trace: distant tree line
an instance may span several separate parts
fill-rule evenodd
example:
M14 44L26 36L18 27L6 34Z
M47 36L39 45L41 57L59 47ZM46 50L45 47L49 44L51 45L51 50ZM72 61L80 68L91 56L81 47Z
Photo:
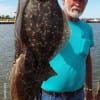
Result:
M11 17L10 15L0 15L0 19L14 19L15 17L16 16Z

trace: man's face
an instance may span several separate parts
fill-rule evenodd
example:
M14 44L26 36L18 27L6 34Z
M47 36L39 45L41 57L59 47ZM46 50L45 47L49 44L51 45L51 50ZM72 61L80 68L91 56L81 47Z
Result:
M74 18L78 18L82 13L84 9L87 2L87 0L63 0L63 2L65 13L66 13L70 16Z

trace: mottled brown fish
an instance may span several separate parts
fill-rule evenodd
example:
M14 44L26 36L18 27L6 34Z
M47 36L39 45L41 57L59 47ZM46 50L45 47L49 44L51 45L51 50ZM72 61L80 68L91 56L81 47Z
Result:
M61 8L59 6L57 0L19 0L17 13L15 25L15 59L11 72L11 100L34 100L35 97L38 97L40 90L40 86L42 81L47 79L51 76L56 74L50 66L49 63L50 60L57 52L69 37L69 31L67 23L65 24L64 25L64 20Z

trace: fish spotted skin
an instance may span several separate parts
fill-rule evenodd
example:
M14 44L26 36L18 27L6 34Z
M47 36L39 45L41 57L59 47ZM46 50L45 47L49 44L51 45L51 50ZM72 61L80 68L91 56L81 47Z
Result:
M58 47L61 43L61 42L65 35L63 33L63 26L64 28L63 22L63 18L61 10L59 6L58 5L57 0L29 0L23 13L22 23L22 27L21 36L23 43L35 53L38 60L42 60L43 59L47 60L46 63L50 59L58 48Z
M47 79L52 76L57 74L57 73L53 71L49 64L50 58L51 60L59 50L64 44L67 39L68 39L69 35L69 30L67 24L64 24L64 20L62 12L57 2L57 0L19 0L19 3L17 15L15 25L15 62L13 65L11 72L11 99L14 100L34 100L34 99L37 95L37 98L40 91L40 88L41 82Z

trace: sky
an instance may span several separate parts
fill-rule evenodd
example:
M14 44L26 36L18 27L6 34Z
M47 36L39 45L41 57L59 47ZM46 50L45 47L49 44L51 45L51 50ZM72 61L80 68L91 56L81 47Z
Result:
M100 0L88 0L88 3L86 7L84 12L81 17L84 18L100 18ZM15 13L17 9L18 1L19 0L0 0L0 17L2 15L6 15L15 16ZM61 5L61 0L59 0L59 1Z

